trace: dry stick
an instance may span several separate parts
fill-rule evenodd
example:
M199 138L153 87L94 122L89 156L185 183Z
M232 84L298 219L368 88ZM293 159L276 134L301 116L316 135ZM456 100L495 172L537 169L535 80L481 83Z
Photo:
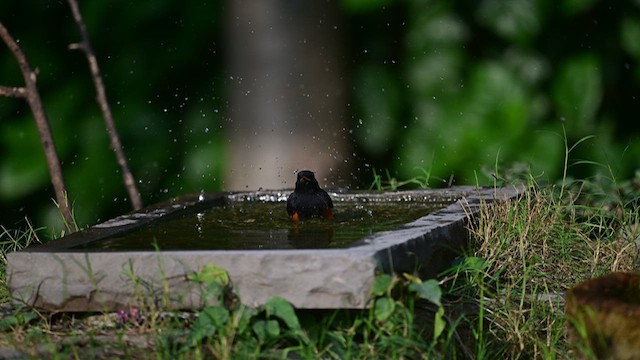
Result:
M69 232L74 232L76 227L71 208L68 202L67 193L59 159L46 114L37 88L36 81L37 74L30 67L24 53L0 21L0 36L11 51L19 64L25 83L25 87L10 87L4 86L0 87L0 95L24 98L28 103L33 113L47 162L52 184L54 188L57 202Z
M140 194L136 186L135 180L129 168L115 125L104 87L103 82L96 57L91 47L87 30L80 13L78 5L76 0L67 0L70 6L75 20L80 30L82 41L79 43L69 45L70 49L81 49L85 54L89 63L93 81L97 92L97 101L103 114L106 127L110 138L111 146L116 156L118 164L121 169L124 183L130 198L134 210L142 209L142 202Z
M26 98L26 89L23 87L16 87L0 86L0 96L14 97L17 98Z

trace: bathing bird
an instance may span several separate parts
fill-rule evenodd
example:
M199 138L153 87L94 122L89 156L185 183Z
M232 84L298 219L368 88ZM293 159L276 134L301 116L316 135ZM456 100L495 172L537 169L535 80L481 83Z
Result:
M329 219L333 218L333 203L331 198L326 191L320 188L313 172L308 170L302 170L297 173L297 179L294 192L289 195L287 202L287 211L290 217L293 222L313 218L320 218Z

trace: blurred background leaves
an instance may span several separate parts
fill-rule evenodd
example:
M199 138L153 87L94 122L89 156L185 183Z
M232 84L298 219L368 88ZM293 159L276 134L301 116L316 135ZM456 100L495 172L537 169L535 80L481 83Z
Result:
M346 176L352 188L369 186L373 168L404 180L421 174L420 168L429 169L436 180L432 185L492 183L492 177L481 170L490 167L523 167L553 182L561 176L564 157L563 126L570 144L590 135L596 135L576 148L571 157L609 164L618 178L631 178L640 165L638 108L640 83L640 2L526 0L507 1L381 0L377 1L341 0L340 6L345 44L343 58L348 67L350 130L354 146L352 172ZM229 81L225 36L228 13L226 2L180 2L161 0L150 2L84 2L80 4L104 77L115 120L146 205L188 192L223 190L226 152L225 129ZM38 84L52 126L79 224L86 226L131 210L97 107L85 60L80 52L67 50L68 44L80 39L65 2L26 1L0 2L0 19L25 50L33 67L39 68ZM14 228L25 215L55 230L59 221L37 132L27 106L18 99L0 98L0 194L2 225ZM0 85L22 86L18 67L3 44L0 48ZM569 167L571 177L594 177L604 169L585 164ZM294 6L293 1L270 2L281 7Z

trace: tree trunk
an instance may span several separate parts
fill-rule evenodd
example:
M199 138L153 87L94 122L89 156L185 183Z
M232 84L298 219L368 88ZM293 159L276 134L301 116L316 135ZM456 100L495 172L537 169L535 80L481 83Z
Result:
M350 153L346 125L346 97L343 60L341 48L342 30L336 3L321 1L300 2L284 0L231 0L228 30L231 92L227 128L230 154L225 185L226 190L268 189L291 188L295 182L295 171L305 169L314 170L320 183L335 185Z

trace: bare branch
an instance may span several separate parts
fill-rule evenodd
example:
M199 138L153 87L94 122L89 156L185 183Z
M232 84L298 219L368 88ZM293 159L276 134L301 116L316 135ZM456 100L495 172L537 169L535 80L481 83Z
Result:
M2 87L11 95L17 95L26 99L34 116L45 155L51 179L55 192L57 204L59 207L69 232L74 232L77 228L72 215L71 207L67 200L67 192L59 160L47 117L37 88L36 79L36 73L31 68L24 53L0 21L0 37L12 52L17 61L22 73L25 83L25 88L18 88Z
M71 50L83 50L83 46L82 43L72 43L67 47Z
M74 18L79 28L82 40L80 43L74 43L69 46L70 49L79 49L84 52L88 60L94 84L97 94L97 101L103 114L104 121L110 138L112 148L116 156L117 160L122 172L123 180L133 206L134 210L139 210L142 206L142 200L132 173L129 168L127 160L115 126L115 124L107 98L102 78L96 57L91 47L86 27L84 23L76 0L68 0Z
M0 84L0 96L12 97L19 98L26 98L26 89L23 87L15 87L1 86Z

